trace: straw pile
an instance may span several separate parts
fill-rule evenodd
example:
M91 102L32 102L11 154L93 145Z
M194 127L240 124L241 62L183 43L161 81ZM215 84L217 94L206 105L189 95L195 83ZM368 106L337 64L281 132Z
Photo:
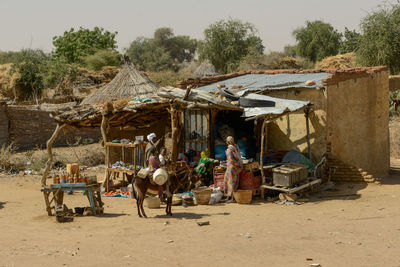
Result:
M316 69L343 69L356 67L356 59L355 54L351 52L346 54L327 57L325 58L321 61L316 64Z
M145 97L149 97L153 96L156 92L160 90L160 86L153 82L146 76L138 71L131 62L126 62L121 70L115 77L111 82L103 86L91 94L82 101L81 105L85 105L90 104L90 105L103 103L107 101L113 101L123 99L128 99L136 96Z
M4 65L0 65L0 98L5 98L3 97L11 98L15 98L13 90L15 83L19 76L16 72L15 74L11 76L11 72L12 64L2 64Z

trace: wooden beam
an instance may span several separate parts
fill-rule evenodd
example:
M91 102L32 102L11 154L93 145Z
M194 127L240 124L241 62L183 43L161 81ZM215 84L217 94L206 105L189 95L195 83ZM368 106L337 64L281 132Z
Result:
M63 125L57 124L57 126L53 134L46 144L47 147L48 159L46 163L46 167L41 180L41 183L43 187L46 186L46 180L50 170L51 166L53 162L53 158L52 149L53 144L59 133L61 129L65 127L66 124L61 124Z
M172 153L172 159L171 170L175 171L176 169L176 163L178 155L178 140L179 128L178 130L179 124L179 119L178 114L179 116L179 110L177 106L173 105L171 105L169 109L167 109L170 114L171 118L172 141L172 150L171 155Z
M100 127L103 140L103 147L104 147L107 141L106 128L108 123L108 119L103 113L102 118L101 125Z
M267 122L266 117L264 117L263 123L261 129L261 142L260 159L260 165L262 180L262 184L265 184L266 182L266 180L263 167L263 159L264 149L265 135L265 130ZM261 188L261 196L263 200L264 198L264 188Z
M309 120L309 112L310 110L308 106L307 107L304 111L305 112L306 124L306 131L307 133L306 138L307 142L308 156L311 161L311 150L310 137Z

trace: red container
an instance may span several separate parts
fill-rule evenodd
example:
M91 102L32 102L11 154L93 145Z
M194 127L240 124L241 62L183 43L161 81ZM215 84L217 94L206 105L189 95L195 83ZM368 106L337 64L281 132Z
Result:
M225 172L214 172L214 187L217 188L215 187L220 187L223 192L225 188L224 181Z
M253 191L253 195L256 195L260 193L259 188L261 184L261 177L259 176L254 176L254 173L252 172L241 172L239 176L239 189L247 190L251 190Z

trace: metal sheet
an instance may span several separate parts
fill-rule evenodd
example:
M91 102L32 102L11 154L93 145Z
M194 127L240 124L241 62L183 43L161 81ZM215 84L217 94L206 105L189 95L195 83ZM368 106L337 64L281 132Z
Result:
M275 107L258 107L244 108L243 117L253 117L263 115L277 115L282 114L286 112L293 112L298 110L310 104L310 101L302 101L283 99L267 96L255 94L248 94L244 98L262 100L266 100L275 102Z
M302 74L249 74L240 76L215 83L197 88L198 90L210 92L217 92L217 84L225 84L227 89L233 85L240 85L244 88L238 91L242 93L249 91L279 90L290 88L314 88L321 85L323 79L327 78L332 74L328 73L306 73ZM315 85L311 86L306 86L305 82L309 80L315 81Z

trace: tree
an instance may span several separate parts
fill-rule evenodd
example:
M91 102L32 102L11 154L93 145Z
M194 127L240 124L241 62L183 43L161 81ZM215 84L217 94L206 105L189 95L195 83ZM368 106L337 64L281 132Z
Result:
M146 70L157 71L171 69L176 70L178 64L184 61L191 61L194 57L197 46L197 40L192 39L188 36L174 36L173 30L170 28L160 28L155 30L153 38L140 37L132 42L126 52L136 66Z
M69 31L65 31L62 36L57 36L53 37L53 44L55 47L54 55L57 57L63 57L70 63L82 63L83 57L94 54L96 51L104 49L113 49L117 48L115 39L117 32L113 32L106 31L102 28L96 27L92 30L86 29L81 27L76 32L73 27Z
M388 65L392 74L400 72L400 4L398 3L390 6L386 5L382 6L377 10L363 18L361 22L361 30L362 34L359 38L359 46L356 52L357 57L361 64L368 66L383 65Z
M254 50L261 54L263 53L264 47L262 44L262 40L256 34L257 30L253 25L247 22L245 23L239 20L230 19L228 20L221 20L212 24L204 31L205 39L202 43L200 49L200 60L209 59L219 72L225 73L230 70L235 70L238 66L241 60L248 54L250 50Z
M306 27L301 27L292 32L297 42L297 55L307 58L313 62L319 61L328 56L336 55L338 53L341 39L341 34L334 29L333 26L328 23L321 21L317 20L312 22L308 21L306 23Z
M359 40L360 34L354 30L352 31L351 31L346 27L345 26L345 31L343 35L344 38L341 43L339 48L340 54L350 53L351 52L355 52L358 48L359 44Z
M169 53L162 47L156 46L153 41L153 40L149 38L139 37L131 43L129 47L126 52L132 61L138 68L143 70L160 71L165 70L172 69L174 63Z

